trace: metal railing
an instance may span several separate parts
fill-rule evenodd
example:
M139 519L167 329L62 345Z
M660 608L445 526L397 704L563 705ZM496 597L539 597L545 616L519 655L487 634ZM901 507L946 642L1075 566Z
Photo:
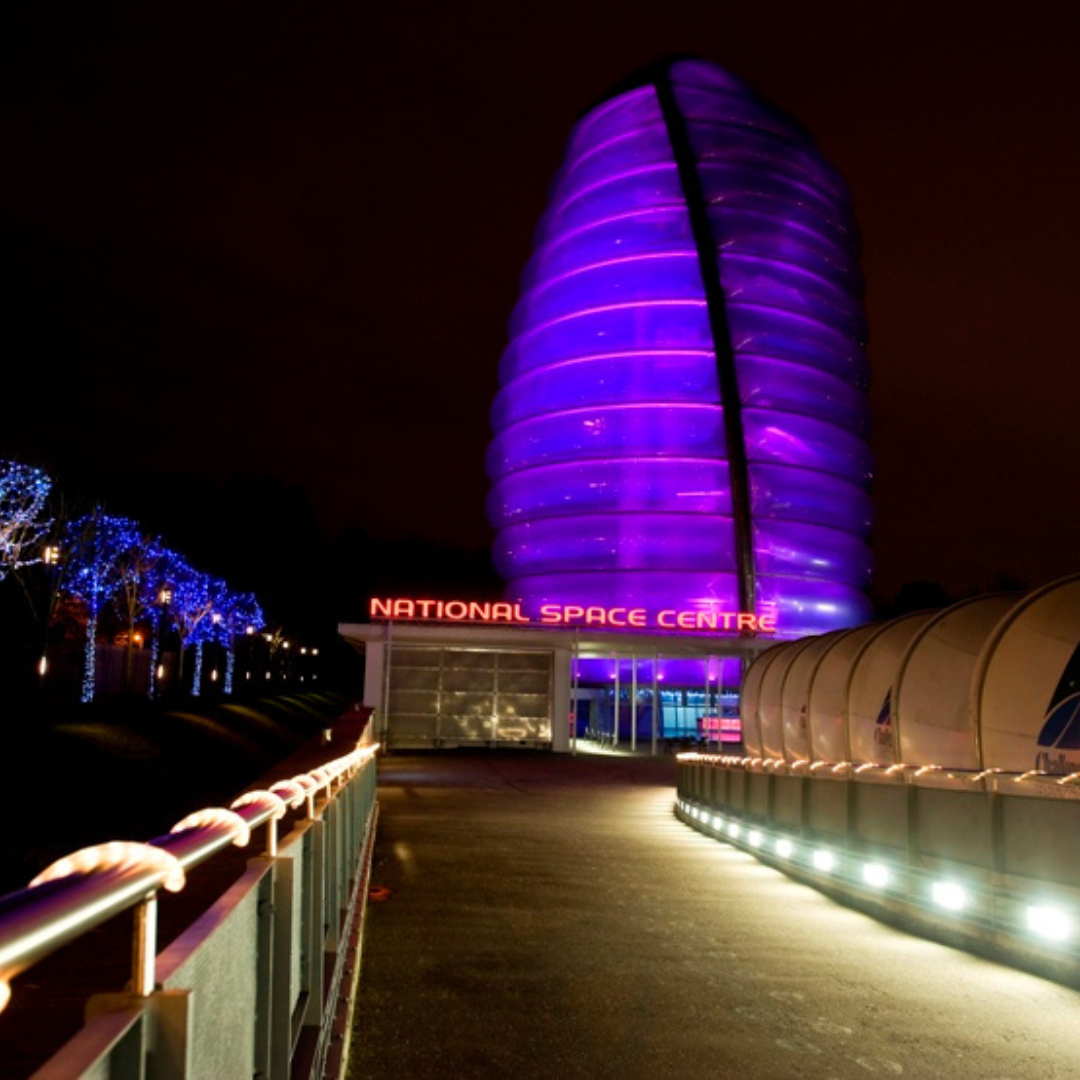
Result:
M1080 773L1064 777L1031 771L1022 774L906 766L875 767L838 763L788 763L765 759L691 753L680 756L676 814L686 824L876 916L1080 987L1080 863L1075 856L1075 838L1080 830Z
M333 1055L330 1043L344 1039L342 980L354 971L376 813L375 745L361 745L313 770L239 797L230 807L201 810L177 823L169 834L146 843L112 842L84 849L55 862L24 889L0 898L0 1011L10 1002L12 979L58 949L129 908L135 910L130 991L90 999L88 1014L96 1017L35 1075L42 1078L80 1076L93 1067L108 1076L162 1078L243 1075L278 1078L331 1075L341 1066L342 1047ZM231 845L245 846L260 826L265 826L265 852L214 906L214 917L192 928L160 955L156 952L158 891L177 891L184 887L186 872ZM221 1041L193 1022L201 1014L211 1026L220 1007L212 1002L223 992L251 1007L246 1040L232 1028ZM306 811L279 845L278 824L290 808Z

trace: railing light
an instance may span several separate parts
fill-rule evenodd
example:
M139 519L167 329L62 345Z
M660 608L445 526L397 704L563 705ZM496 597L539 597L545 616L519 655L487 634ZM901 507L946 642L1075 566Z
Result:
M755 829L748 832L748 842L751 846L756 848L761 846L763 841L763 835L759 830Z
M968 898L967 894L963 887L953 882L939 882L933 882L931 893L933 901L939 906L949 911L959 911L967 906Z
M782 838L776 841L775 849L777 854L781 857L786 859L791 857L794 851L794 847L791 841L786 838Z
M830 851L826 849L819 849L814 851L812 861L814 868L824 873L829 873L835 868L836 862L835 855Z
M1041 937L1056 941L1065 941L1072 937L1075 929L1072 918L1062 909L1049 906L1028 906L1027 911L1027 925L1029 930Z
M739 838L741 832L741 828L739 824L735 822L729 822L727 826L727 831L730 836L735 839Z
M1013 778L1015 783L1020 783L1033 777L1041 777L1047 775L1043 770L1033 769L1025 772Z
M862 873L863 879L866 884L877 889L883 889L887 887L891 880L891 875L889 869L885 865L878 863L868 863L864 865Z

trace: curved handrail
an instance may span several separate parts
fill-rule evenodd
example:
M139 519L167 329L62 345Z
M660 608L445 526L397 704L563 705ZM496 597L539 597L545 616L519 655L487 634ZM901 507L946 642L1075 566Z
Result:
M24 888L0 898L0 1012L9 1003L12 979L45 957L126 909L153 904L160 887L176 892L184 886L185 872L232 844L245 847L254 828L267 823L267 855L276 856L276 822L285 815L287 803L295 808L307 803L309 816L313 815L315 798L324 788L329 797L335 780L354 775L377 754L378 743L362 746L311 771L273 785L269 791L251 791L237 798L229 809L208 808L187 816L170 833L145 843L116 841L87 848L56 861ZM135 942L136 963L152 964L154 950L144 940ZM135 991L146 994L153 990L153 978L137 977ZM152 945L153 926L144 929Z

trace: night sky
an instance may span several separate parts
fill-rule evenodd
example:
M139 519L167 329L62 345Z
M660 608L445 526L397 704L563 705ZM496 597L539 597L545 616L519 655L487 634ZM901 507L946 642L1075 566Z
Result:
M575 117L623 76L669 52L693 53L726 66L804 123L849 183L863 237L872 378L876 593L888 598L906 581L936 580L955 596L1013 581L1033 587L1080 569L1076 319L1080 306L1080 67L1075 57L1078 14L1057 4L688 2L506 4L92 4L22 0L0 15L0 68L3 403L0 456L33 462L105 496L112 510L149 520L180 548L243 547L253 576L275 571L336 618L355 618L360 579L341 563L385 550L487 549L485 453L497 363L535 225ZM265 593L281 583L240 582Z

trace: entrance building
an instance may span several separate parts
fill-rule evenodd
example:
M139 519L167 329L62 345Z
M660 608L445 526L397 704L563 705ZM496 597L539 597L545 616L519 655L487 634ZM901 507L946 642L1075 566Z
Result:
M447 625L390 621L341 625L338 632L365 656L364 704L375 710L378 739L389 749L540 748L573 753L578 738L588 738L622 749L658 751L672 744L719 744L739 741L738 694L743 668L774 641L770 638L627 633L594 630L486 625Z

